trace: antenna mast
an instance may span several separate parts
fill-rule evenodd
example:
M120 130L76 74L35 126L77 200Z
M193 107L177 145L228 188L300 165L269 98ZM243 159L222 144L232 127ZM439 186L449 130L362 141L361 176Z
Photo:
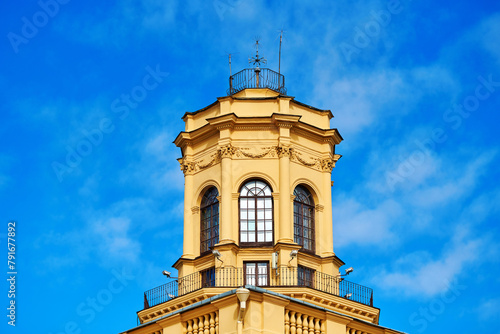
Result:
M284 30L283 29L280 31L280 35L279 52L279 74L281 73L280 71L281 59L281 55L282 39Z
M229 91L232 96L233 93L233 81L231 65L231 57L233 54L237 54L240 52L232 53L227 53L226 51L226 53L228 56L229 65L230 75L229 79L230 89Z
M254 57L250 57L249 59L249 63L257 66L257 69L262 62L262 64L266 64L267 62L267 61L264 57L260 57L258 53L259 42L259 38L256 38L256 44L255 42L256 52L256 56Z
M240 53L238 52L234 53L230 53L226 52L227 56L228 54L229 68L230 72L230 76L232 76L231 63L231 59L232 55Z

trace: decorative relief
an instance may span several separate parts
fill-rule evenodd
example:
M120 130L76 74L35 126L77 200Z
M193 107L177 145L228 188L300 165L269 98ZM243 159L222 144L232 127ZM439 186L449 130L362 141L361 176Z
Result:
M199 161L187 161L184 159L179 159L181 169L185 175L190 175L215 165L221 162L222 158L250 158L255 159L280 157L289 157L291 161L299 162L304 165L318 170L331 172L340 155L336 155L334 159L329 158L325 159L316 158L311 156L307 159L303 158L303 154L292 147L282 146L275 146L261 147L257 154L248 152L251 148L236 147L229 144L219 148L216 153L212 154L209 158Z
M199 214L200 210L200 207L196 206L195 206L191 208L192 213L195 214Z
M277 153L278 157L291 157L291 156L293 153L293 148L284 146L278 146L275 148Z
M181 159L179 160L180 164L180 167L182 171L185 175L193 174L196 168L196 163L192 161L186 161L185 159Z
M332 171L335 166L335 164L334 160L327 158L329 159L323 159L321 162L321 166L323 171L332 172Z
M268 155L274 158L276 150L276 147L265 147L261 149L264 151L262 153L256 154L246 152L244 151L250 149L248 148L238 148L237 151L236 155L239 157L243 156L256 159L262 158Z
M218 131L229 128L233 128L233 124L231 123L227 123L225 124L221 124L216 126L217 130L220 130Z
M300 152L294 152L292 159L292 161L298 161L304 165L309 167L313 167L317 169L320 169L320 159L315 158L311 157L312 160L309 162L302 158Z
M235 154L238 149L230 144L227 145L223 146L222 146L218 149L218 153L221 158L230 158Z
M210 167L220 162L220 155L217 153L214 154L209 157L211 158L208 162L200 161L185 161L184 159L180 159L180 167L184 174L186 175L190 175L200 170L202 170Z
M316 211L321 212L323 212L324 208L324 206L319 204L318 203L315 207Z
M277 122L276 125L281 128L291 128L293 127L293 123L287 122Z

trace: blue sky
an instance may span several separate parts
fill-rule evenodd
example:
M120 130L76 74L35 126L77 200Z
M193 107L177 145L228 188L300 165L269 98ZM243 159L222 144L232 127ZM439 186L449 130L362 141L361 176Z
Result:
M248 66L247 59L254 54L253 37L261 36L261 52L268 60L268 67L278 70L278 30L285 29L281 67L289 94L312 106L333 110L332 127L337 127L345 140L336 149L343 156L333 171L333 208L335 253L355 270L350 280L374 288L374 304L381 309L380 324L410 333L472 332L500 333L500 286L499 245L500 159L498 131L500 96L500 3L492 1L371 1L331 2L222 0L210 1L39 1L4 2L1 13L0 136L1 249L4 265L7 257L6 244L8 220L17 220L16 328L7 325L8 285L3 279L1 333L26 333L36 327L37 333L117 333L135 326L144 291L166 282L160 271L168 269L182 253L183 176L176 160L181 153L171 142L183 128L182 115L206 106L227 93L229 72L226 52L233 52L233 73Z

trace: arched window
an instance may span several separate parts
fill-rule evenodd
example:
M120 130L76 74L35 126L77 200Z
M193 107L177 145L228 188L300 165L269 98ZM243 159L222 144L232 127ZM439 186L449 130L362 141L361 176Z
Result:
M205 193L202 199L200 207L201 212L200 237L200 253L202 254L210 250L210 248L219 242L219 202L217 198L218 194L217 188L211 186Z
M243 244L258 244L267 243L272 244L273 240L273 203L271 193L271 188L264 182L257 180L253 180L244 184L240 192L239 204L240 210L240 242Z
M299 185L295 188L294 193L295 198L294 201L294 242L302 246L305 251L315 252L315 232L314 228L315 223L314 214L314 203L311 193L304 187Z

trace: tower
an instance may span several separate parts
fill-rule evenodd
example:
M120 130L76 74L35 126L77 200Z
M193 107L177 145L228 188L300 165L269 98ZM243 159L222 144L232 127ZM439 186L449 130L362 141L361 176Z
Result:
M140 325L125 333L205 333L399 333L378 325L379 309L373 306L373 293L371 289L345 280L338 269L345 264L333 252L331 173L340 157L335 147L343 140L338 130L330 128L331 111L318 109L300 102L287 94L283 75L267 68L259 68L264 62L257 49L256 56L250 59L254 66L230 76L228 94L202 109L184 114L185 128L173 142L182 150L179 162L185 178L183 255L172 265L179 271L177 280L144 292L144 309L138 312Z

